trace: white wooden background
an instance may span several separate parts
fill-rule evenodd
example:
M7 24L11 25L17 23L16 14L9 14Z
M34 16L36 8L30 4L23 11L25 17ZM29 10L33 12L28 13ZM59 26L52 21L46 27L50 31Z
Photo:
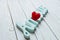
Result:
M42 22L39 26L35 32L35 33L30 35L30 40L60 40L60 0L0 0L0 40L26 40L23 35L21 31L19 31L16 27L16 22L24 23L24 22L26 19L31 17L32 10L33 11L37 9L35 8L38 8L41 4L47 7L49 12Z

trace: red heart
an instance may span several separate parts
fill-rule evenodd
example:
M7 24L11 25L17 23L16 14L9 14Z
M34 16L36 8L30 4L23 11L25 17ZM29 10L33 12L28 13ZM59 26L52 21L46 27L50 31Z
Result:
M32 19L36 21L37 20L39 19L41 15L39 14L41 13L36 13L35 11L33 12L32 13Z

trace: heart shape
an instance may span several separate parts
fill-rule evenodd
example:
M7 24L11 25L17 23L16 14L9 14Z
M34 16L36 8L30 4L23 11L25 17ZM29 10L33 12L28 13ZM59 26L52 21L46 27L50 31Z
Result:
M35 21L39 19L41 15L39 14L41 13L36 13L34 10L32 13L32 19L35 20Z

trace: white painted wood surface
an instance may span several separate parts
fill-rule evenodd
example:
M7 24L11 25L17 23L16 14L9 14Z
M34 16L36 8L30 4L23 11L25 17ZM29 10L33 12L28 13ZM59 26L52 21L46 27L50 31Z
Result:
M0 0L0 40L16 40L15 32L13 26L9 12L7 6L7 1L5 0Z
M38 8L41 4L47 7L49 12L45 18L44 19L39 26L38 28L37 26L37 29L34 34L31 34L30 36L30 40L60 40L60 1L58 0L0 0L0 40L26 40L24 37L23 33L19 30L16 28L16 22L18 22L22 24L24 23L26 19L30 18L31 16L32 11L36 10L36 8Z

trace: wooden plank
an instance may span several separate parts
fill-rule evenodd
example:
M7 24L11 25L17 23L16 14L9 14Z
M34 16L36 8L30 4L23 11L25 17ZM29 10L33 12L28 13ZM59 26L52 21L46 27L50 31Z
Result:
M58 16L60 12L59 11L59 2L56 0L51 1L53 0L45 0L47 1L41 0L43 1L39 0L46 6L47 6L47 9L48 7L49 13L47 17L46 15L45 22L46 20L47 24L49 24L49 26L53 29L51 30L55 33L53 33L58 40L60 38L60 34L59 31L60 33L59 29L59 25L60 27L59 23L59 19L58 21L59 17L60 16ZM38 7L35 3L35 7L37 8ZM57 6L57 4L58 4L58 5ZM57 28L57 26L58 26L58 27Z
M47 34L43 35L45 37L46 40L50 40L51 39L51 40L56 40L55 36L52 34L52 32L49 30L48 26L46 25L46 23L42 25L45 25L48 28L44 30L44 29L41 29L46 32L43 32L43 34L47 32L49 32ZM30 6L30 4L28 4L30 1L27 1L28 3L26 3L28 6L29 9L31 9L31 10L29 10L30 12L34 11L32 8L34 8L34 7L29 7ZM21 3L23 5L22 7L23 7L23 9L28 11L26 6L26 8L24 8L25 7L25 5L23 5L23 3L25 4L24 2L26 2L25 1ZM28 18L29 16L32 17L28 14L28 12L26 14ZM38 40L40 40L40 38L39 37L37 37L38 38ZM48 31L45 31L45 30L48 30ZM40 36L37 34L37 36ZM48 37L48 35L51 35ZM50 38L51 36L52 38ZM36 2L35 2L36 3ZM36 5L37 6L37 5ZM32 10L32 11L31 10ZM26 12L26 11L25 11ZM36 32L37 33L37 32ZM39 33L40 33L40 32ZM47 36L47 37L46 37ZM48 38L47 37L48 37Z
M0 0L0 40L16 40L15 32L14 31L11 19L9 12L7 8L7 0Z

